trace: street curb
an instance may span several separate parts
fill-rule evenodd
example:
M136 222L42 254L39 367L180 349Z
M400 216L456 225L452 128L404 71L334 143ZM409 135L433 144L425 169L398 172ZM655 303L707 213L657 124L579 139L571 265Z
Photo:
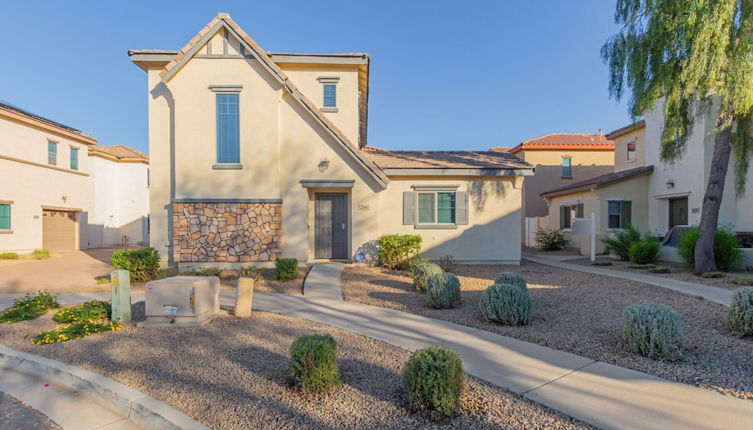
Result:
M47 379L53 383L78 391L107 403L122 415L132 420L147 429L194 430L210 430L209 428L191 418L185 414L157 400L106 377L80 368L32 354L17 351L0 344L0 367L4 367L20 372L30 374Z

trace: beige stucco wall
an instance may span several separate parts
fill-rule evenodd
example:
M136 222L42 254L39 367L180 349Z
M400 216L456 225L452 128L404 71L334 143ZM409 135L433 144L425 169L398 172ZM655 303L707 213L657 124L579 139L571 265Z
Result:
M310 262L314 257L314 200L316 192L343 192L348 194L350 226L349 255L373 249L373 241L383 233L415 233L424 236L424 253L431 258L452 254L458 261L520 261L520 248L508 244L520 242L521 178L483 178L477 181L469 178L397 178L383 189L359 162L316 122L271 76L258 61L238 58L193 58L166 84L162 83L158 68L148 70L151 176L150 199L151 243L167 261L171 230L170 201L185 199L262 199L282 201L282 255ZM453 230L415 230L413 226L402 226L402 192L412 185L428 183L455 184L471 193L470 224ZM242 170L216 170L215 99L209 85L243 85L240 95L240 147ZM338 101L339 113L326 115L355 143L357 135L357 72L339 68ZM293 70L288 66L291 81L314 103L321 103L321 85L315 77L333 75L333 70ZM338 180L353 181L353 187L312 189L302 187L300 180Z
M631 131L615 139L614 164L614 171L616 172L644 166L646 162L646 155L645 126L641 128ZM632 161L627 160L627 152L628 143L636 143L635 159Z
M608 229L608 200L631 200L631 225L644 235L649 230L648 215L648 202L647 195L649 184L649 175L644 175L599 188L592 191L586 191L553 197L549 199L549 209L548 218L549 228L559 229L559 207L563 205L580 203L584 205L583 216L588 219L595 212L597 219L597 230L596 249L597 253L603 252L604 246L601 239L617 231ZM568 247L578 248L583 255L588 255L590 251L590 240L588 236L572 236L568 228L564 233L569 241Z
M85 224L91 204L91 191L87 153L87 145L42 128L38 128L0 117L0 156L18 159L23 161L12 161L5 158L0 159L0 203L11 202L11 232L0 232L0 251L11 251L25 253L42 247L42 206L78 209L82 210L77 217L79 224ZM57 165L61 170L44 167L48 165L48 139L57 141ZM70 147L79 148L79 169L75 172L70 170ZM78 240L81 247L86 247L88 240L88 230L80 227ZM24 161L42 164L43 166L29 164Z

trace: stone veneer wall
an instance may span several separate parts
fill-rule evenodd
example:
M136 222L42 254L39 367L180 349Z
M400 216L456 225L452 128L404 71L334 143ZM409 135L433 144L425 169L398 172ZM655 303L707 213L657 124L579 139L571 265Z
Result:
M173 256L175 262L260 262L275 261L281 255L281 225L282 203L193 203L173 203Z

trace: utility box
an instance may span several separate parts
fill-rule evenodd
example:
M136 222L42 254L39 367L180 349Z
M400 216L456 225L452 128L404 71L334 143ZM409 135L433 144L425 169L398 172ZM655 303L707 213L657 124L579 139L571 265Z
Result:
M187 276L177 276L147 283L145 287L145 306L146 320L138 324L139 327L194 327L204 325L220 314L219 299L220 281L218 277Z
M130 282L130 273L126 270L119 269L112 272L110 276L111 280L111 304L112 308L111 315L111 321L117 321L122 322L131 320L131 305Z

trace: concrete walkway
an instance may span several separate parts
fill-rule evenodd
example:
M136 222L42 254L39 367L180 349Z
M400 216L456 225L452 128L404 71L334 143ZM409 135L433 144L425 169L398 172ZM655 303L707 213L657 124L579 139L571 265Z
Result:
M340 278L345 265L337 263L329 263L327 264L314 264L304 281L303 288L303 294L308 298L313 299L342 300L342 296L340 286Z
M689 295L698 297L730 307L733 291L725 289L668 278L628 272L606 269L599 267L574 264L564 262L560 257L552 258L544 256L527 253L523 253L522 258L528 261L553 267L618 278L644 283L672 290Z
M142 429L142 428L112 408L96 399L83 394L54 384L49 381L39 377L15 371L11 369L0 367L0 391L17 399L46 416L65 430L85 430L92 429L115 430ZM28 428L24 425L16 428Z
M102 248L83 251L65 251L55 252L60 255L50 259L29 261L18 264L0 267L0 293L19 293L36 292L40 290L47 290L56 293L81 291L96 286L96 277L108 276L113 269L110 263L110 256L115 249L109 248Z

